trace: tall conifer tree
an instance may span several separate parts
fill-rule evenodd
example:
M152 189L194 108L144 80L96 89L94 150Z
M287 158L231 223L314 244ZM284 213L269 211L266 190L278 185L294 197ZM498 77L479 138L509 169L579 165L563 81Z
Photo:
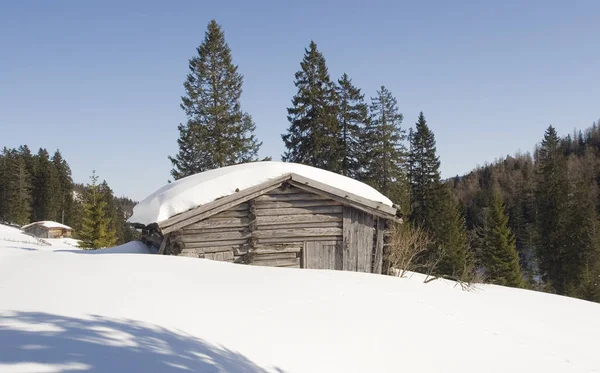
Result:
M114 245L116 240L114 231L111 226L110 218L107 214L105 196L98 181L98 177L94 171L91 177L91 182L86 186L83 204L83 214L80 232L77 234L80 241L80 247L84 248L93 249L108 247Z
M55 169L58 181L60 193L57 199L58 205L58 218L61 223L66 224L71 222L71 213L73 201L73 184L70 167L66 161L62 156L59 150L56 150L51 160Z
M30 176L28 173L25 160L15 149L9 150L5 148L3 152L3 178L4 176L2 195L3 201L4 219L12 223L23 225L30 222L31 202L31 191Z
M335 172L341 172L342 166L343 153L340 139L341 130L338 115L338 101L335 86L331 80L323 54L318 51L316 43L312 40L301 63L301 70L295 74L295 85L298 91L292 100L292 107L288 108L288 120L290 124L286 133L281 136L287 149L282 157L282 161L299 163L317 167Z
M515 244L515 239L508 225L508 217L505 212L503 203L498 191L492 195L491 205L487 208L483 233L482 261L486 271L488 282L501 285L515 287L523 287L523 281Z
M415 126L415 131L411 133L410 139L409 166L410 191L411 209L411 221L418 225L427 225L427 223L434 220L434 215L441 204L443 196L440 189L441 184L439 171L440 163L439 157L436 154L436 143L434 134L429 128L422 111Z
M345 74L337 81L336 91L339 102L339 121L341 128L341 151L342 156L340 173L354 178L360 178L361 172L361 164L364 160L364 153L361 141L363 137L362 133L368 120L368 106L364 101L364 97L359 88L355 87L347 74Z
M364 143L366 156L365 173L365 178L367 182L399 204L406 203L408 195L406 158L407 154L406 148L403 142L406 138L405 133L401 126L404 116L399 112L397 101L389 90L383 86L372 100L370 108L370 119L365 129L365 136Z
M546 131L540 148L537 153L537 172L536 211L539 241L538 246L538 256L540 269L545 280L549 282L557 293L564 294L565 290L562 274L565 259L564 250L564 239L567 220L568 186L566 161L563 156L559 138L554 127L550 126Z
M464 217L457 202L448 185L442 184L437 191L439 200L431 209L431 214L427 225L429 230L434 238L434 246L431 252L434 255L439 255L438 251L443 249L443 254L435 270L437 274L451 276L468 281L473 272L474 264L474 258L470 250L469 240Z
M61 199L60 185L56 169L50 160L49 155L46 149L40 148L37 155L34 158L34 174L32 175L33 185L33 212L32 220L36 221L47 220L59 220L60 199Z
M256 160L260 144L254 134L255 126L250 115L242 111L240 101L242 90L243 78L232 61L231 51L225 40L224 32L214 19L209 24L204 40L197 50L198 54L189 61L189 73L184 84L186 94L182 99L181 106L188 118L187 123L178 125L180 136L178 140L179 150L175 157L169 157L173 165L172 176L177 179L215 168Z

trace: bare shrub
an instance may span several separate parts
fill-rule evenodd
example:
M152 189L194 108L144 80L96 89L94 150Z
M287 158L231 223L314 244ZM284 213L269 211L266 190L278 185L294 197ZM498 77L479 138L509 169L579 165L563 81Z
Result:
M432 240L425 231L419 227L412 227L406 224L395 223L392 229L386 259L390 269L390 274L402 277L409 271L415 271L423 266L422 264L417 264L415 259L421 254L425 252Z

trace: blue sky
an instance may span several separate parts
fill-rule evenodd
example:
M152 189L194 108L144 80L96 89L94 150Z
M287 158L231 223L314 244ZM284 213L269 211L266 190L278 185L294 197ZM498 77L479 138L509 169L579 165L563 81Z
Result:
M179 106L188 63L203 38L207 23L214 17L223 27L235 61L244 77L243 109L253 115L263 146L259 155L278 159L284 150L280 135L287 127L286 110L295 91L293 80L306 47L313 38L325 55L332 78L347 73L368 98L383 84L397 97L405 127L413 125L422 109L436 136L444 177L466 173L475 166L518 151L531 151L551 123L563 134L590 126L600 115L600 1L402 1L176 1L0 1L0 146L15 147L24 143L36 150L42 146L53 152L58 147L71 166L75 182L86 182L93 169L119 194L140 200L168 181L171 165L166 156L176 154L177 124L186 120Z

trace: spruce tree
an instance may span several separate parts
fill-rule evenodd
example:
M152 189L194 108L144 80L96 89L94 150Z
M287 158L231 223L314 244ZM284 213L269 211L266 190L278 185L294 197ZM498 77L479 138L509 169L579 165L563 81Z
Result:
M3 152L3 169L4 173L3 188L2 192L3 198L4 219L11 223L22 225L26 224L30 222L31 200L31 188L30 179L24 157L23 159L15 149L9 150L5 148Z
M406 164L407 151L403 142L405 138L405 132L401 127L403 116L399 111L397 101L389 91L383 85L372 100L370 108L370 119L365 129L364 143L366 156L365 169L365 180L375 188L399 204L406 203L408 195Z
M500 285L514 287L523 287L523 281L514 237L508 225L508 219L499 192L495 192L493 196L491 203L486 212L485 226L483 228L483 240L482 263L485 268L488 282Z
M441 259L435 269L436 274L441 275L451 276L465 281L469 281L474 269L474 258L470 250L467 230L464 217L457 202L448 185L441 185L437 193L439 199L431 209L431 214L428 225L430 231L434 238L434 245L433 250L430 250L430 254L438 257L440 249L442 252Z
M61 198L60 185L56 170L53 164L50 160L49 155L46 149L40 148L37 155L34 158L34 174L32 175L33 185L33 211L32 220L36 221L49 220L59 220L60 198Z
M80 241L80 247L90 249L95 249L109 247L115 244L115 235L110 226L110 217L107 216L105 199L99 183L98 185L98 177L94 171L91 177L91 183L86 186L83 204L83 210L82 225L78 235Z
M5 146L0 154L0 221L7 221L7 216L6 216L8 212L7 207L7 200L8 184L7 186L8 178L8 162L7 155L9 151Z
M64 224L71 223L71 213L73 201L73 184L70 167L66 161L62 156L59 150L56 150L51 160L54 166L57 176L60 193L58 197L58 217L60 222Z
M436 154L436 143L434 134L429 128L422 111L415 126L415 131L410 135L409 170L411 210L411 221L418 225L425 225L434 219L435 211L441 203L440 185L441 185L439 168L440 164L439 158Z
M362 147L362 133L368 120L368 106L364 101L364 97L359 88L355 87L347 74L343 74L336 87L336 91L339 102L339 121L341 128L341 163L340 174L354 178L360 178L361 172L361 163L364 162L364 153Z
M298 91L292 100L292 107L288 108L288 120L290 124L286 134L281 135L287 150L281 158L286 162L292 162L304 164L335 172L342 172L343 154L340 138L341 131L338 115L338 101L334 85L330 78L323 54L318 51L316 43L312 40L309 47L305 52L300 71L295 74L295 85Z
M213 20L209 23L203 42L197 49L198 55L189 60L189 73L184 84L186 94L182 99L181 107L188 118L187 123L179 125L178 154L174 157L169 157L173 166L171 173L174 178L179 179L200 172L220 167L256 160L260 144L254 136L255 126L250 115L242 111L240 101L242 92L243 76L237 71L238 67L233 64L230 50L221 27Z
M566 233L568 194L567 168L560 144L559 138L554 127L550 126L546 131L540 148L537 153L536 166L537 170L536 211L539 241L538 246L538 252L539 266L544 280L550 283L557 293L564 294L565 290L562 271L565 259L564 248Z
M100 185L99 192L104 203L105 207L105 216L108 221L107 231L110 235L110 239L113 241L113 245L117 243L124 243L120 240L123 236L121 231L124 223L124 215L115 196L114 197L113 191L105 180Z
M562 238L563 244L564 259L562 263L561 273L562 281L561 287L565 289L566 295L586 298L585 294L590 290L581 290L589 286L589 275L594 272L595 264L599 258L598 254L599 248L598 222L595 205L597 197L596 192L591 186L595 175L593 167L589 164L584 164L581 158L572 155L569 159L569 178L570 186L567 219L565 234Z

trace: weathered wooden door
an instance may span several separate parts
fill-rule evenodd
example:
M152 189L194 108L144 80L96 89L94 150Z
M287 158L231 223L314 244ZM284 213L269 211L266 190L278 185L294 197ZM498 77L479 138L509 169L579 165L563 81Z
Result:
M304 268L315 269L342 269L342 264L341 260L342 250L340 241L306 241L304 248Z
M348 206L344 206L343 213L343 261L342 268L343 270L363 272L372 272L372 262L374 231L374 220L372 215L358 210Z

